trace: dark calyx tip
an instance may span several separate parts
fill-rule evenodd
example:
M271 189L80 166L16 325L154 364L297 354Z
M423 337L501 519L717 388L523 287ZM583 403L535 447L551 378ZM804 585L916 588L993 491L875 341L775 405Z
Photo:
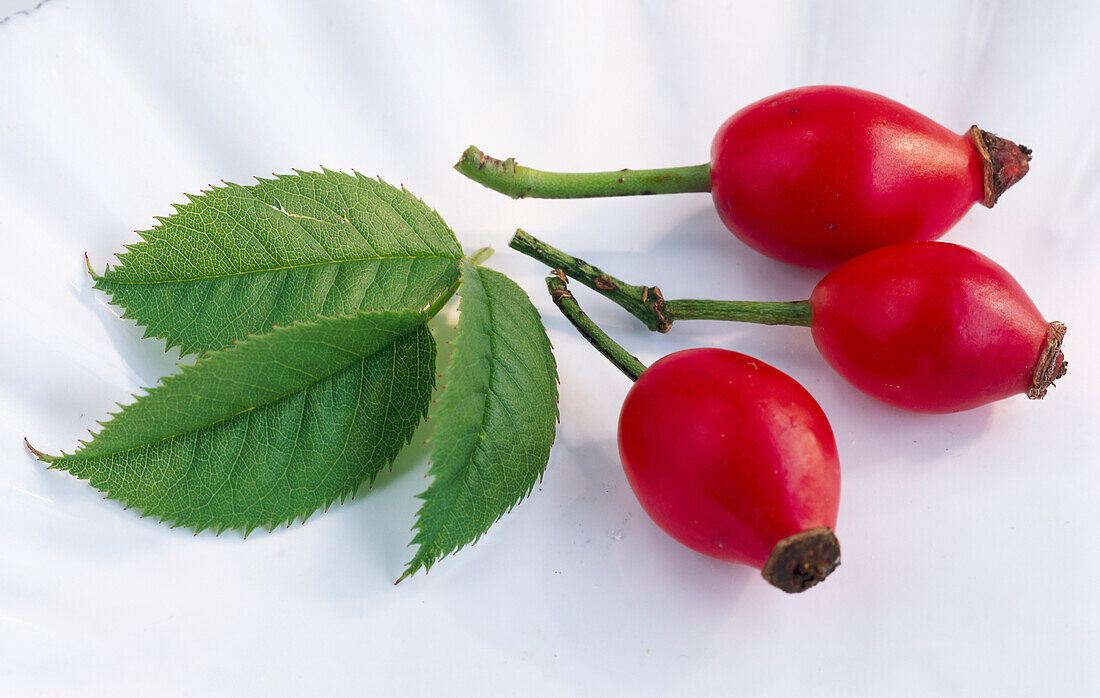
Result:
M829 527L820 527L792 535L779 541L774 547L762 570L762 576L771 584L788 593L799 593L812 587L822 581L840 565L840 548L838 539Z
M983 160L984 166L983 182L984 194L983 205L991 209L1003 193L1027 174L1032 156L1031 149L982 130L976 126L971 126L969 134Z
M1068 363L1065 359L1061 347L1067 328L1065 324L1055 321L1048 324L1046 341L1035 368L1032 374L1032 382L1027 394L1030 399L1042 399L1046 394L1048 389L1054 385L1054 381L1066 375L1068 368Z

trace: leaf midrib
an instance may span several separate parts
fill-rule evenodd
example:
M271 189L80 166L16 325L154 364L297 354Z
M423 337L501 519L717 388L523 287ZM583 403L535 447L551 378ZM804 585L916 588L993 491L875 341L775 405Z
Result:
M244 276L327 265L337 265L349 262L357 262L379 260L426 259L450 260L456 262L462 261L462 257L454 257L443 255L423 254L425 255L394 255L359 257L353 257L337 260L313 262L304 264L290 265L260 269L175 279L167 279L152 281L131 281L109 278L107 274L120 273L117 266L109 270L102 275L95 277L97 282L102 281L113 284L130 286L153 285L172 283L182 283L240 276Z
M489 373L479 428L468 461L470 466L451 476L442 486L449 487L455 484L461 476L463 489L467 494L470 490L469 475L474 468L475 456L483 450L483 441L482 437L485 432L490 396L492 394L493 378L495 370L493 361L489 361ZM495 334L493 311L489 302L489 294L479 269L476 275L486 297L485 306L489 329L488 333L489 351L490 358L495 356ZM421 550L427 550L429 546L434 547L439 540L454 522L454 503L465 494L461 494L453 500L445 521L440 526L436 533L428 540L421 542Z

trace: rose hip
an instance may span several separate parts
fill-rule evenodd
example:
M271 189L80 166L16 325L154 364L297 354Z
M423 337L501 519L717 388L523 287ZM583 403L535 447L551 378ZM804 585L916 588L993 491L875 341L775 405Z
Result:
M654 522L679 542L708 556L756 567L770 583L788 592L802 591L825 578L839 563L839 546L834 535L839 501L840 473L835 441L826 416L812 396L788 375L754 358L727 350L709 348L680 351L656 361L639 377L623 402L618 429L619 452L626 476L642 507Z
M821 280L807 300L792 302L753 302L685 299L666 301L657 287L632 286L519 230L509 246L567 273L623 306L654 330L668 331L676 319L705 319L808 326L820 353L833 368L860 390L898 407L919 412L942 413L969 409L1020 393L1039 400L1068 367L1060 347L1066 328L1061 322L1047 322L1018 283L1003 268L981 254L962 246L940 242L910 242L873 250L840 265Z
M722 349L692 349L668 355L647 368L611 339L582 312L567 288L560 270L546 281L555 303L586 339L635 382L624 401L619 420L618 441L625 474L642 507L656 524L678 541L706 555L759 568L766 580L786 592L800 592L825 579L839 563L839 544L834 534L839 500L840 476L836 445L827 418L811 395L788 375L752 357Z
M901 242L934 240L954 225L976 201L991 208L1001 194L1027 173L1031 150L974 127L959 135L901 104L870 92L839 86L811 86L786 91L749 105L729 118L714 136L710 163L691 167L587 173L552 173L519 166L514 159L498 160L471 146L455 167L467 177L512 197L571 198L710 191L721 220L733 233L756 250L780 260L808 267L829 268L871 249Z
M954 225L977 201L991 208L1003 192L1027 173L1030 151L975 127L960 135L899 103L876 94L847 87L822 86L789 90L746 107L722 124L712 144L711 183L713 200L724 224L749 246L776 259L804 266L827 268L870 250L898 242L934 240Z
M812 335L825 361L857 388L883 401L910 410L940 413L969 409L1020 393L1041 399L1055 379L1065 374L1067 366L1060 348L1065 325L1047 322L1018 283L998 264L971 249L948 243L906 243L868 252L838 267L819 283L808 300L813 310Z

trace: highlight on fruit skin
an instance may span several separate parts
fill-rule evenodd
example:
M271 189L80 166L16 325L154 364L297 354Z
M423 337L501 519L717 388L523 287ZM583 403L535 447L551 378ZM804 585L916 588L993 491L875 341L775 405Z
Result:
M549 172L519 165L514 158L496 159L471 145L455 166L466 177L514 198L577 198L695 192L710 192L720 218L728 229L758 252L795 265L827 269L869 250L900 242L933 240L945 234L976 202L989 207L1028 171L1032 150L974 126L959 134L893 100L871 92L843 86L820 85L788 90L750 104L726 120L713 138L709 162L695 166L637 170L628 169L583 173Z

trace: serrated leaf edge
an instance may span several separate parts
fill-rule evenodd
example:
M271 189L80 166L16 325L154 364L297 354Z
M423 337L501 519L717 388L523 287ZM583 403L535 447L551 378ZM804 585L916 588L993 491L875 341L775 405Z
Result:
M401 575L395 582L395 585L414 574L422 568L426 575L434 565L446 558L456 553L464 547L476 544L488 530L488 528L476 534L473 540L440 553L434 558L425 559L417 566L412 566L419 554L419 549L432 541L422 541L418 543L414 538L407 547L417 546L418 551L410 561L406 564L406 568ZM502 512L497 516L489 526L489 529L498 522L505 515L509 513L520 503L529 497L538 483L542 481L544 470L537 479ZM444 392L450 384L452 363L448 361L448 365L442 376L449 380L439 388L440 392ZM546 338L549 344L549 337L546 332L541 316L536 309L535 316L538 328ZM551 350L550 354L554 369L555 387L561 383L557 371L557 363L556 358ZM417 511L417 518L409 531L419 531L421 527L420 510ZM554 411L555 421L560 421L560 412L558 408L559 395L555 394L555 404ZM430 457L428 470L424 477L432 476L432 467L435 463L434 459ZM426 500L427 489L413 496L421 501ZM530 297L522 287L516 284L519 289L530 303ZM479 432L479 436L484 433L485 422L483 417ZM434 434L428 436L427 443L431 443L435 441ZM481 269L480 265L471 265L475 269ZM551 446L556 442L556 436L551 441ZM434 477L433 481L430 487L435 484ZM488 402L488 393L485 398Z
M288 528L296 519L303 523L319 510L327 511L330 506L338 501L342 504L365 484L370 487L378 476L375 472L365 481L323 502L320 506L304 514L260 523L243 529L227 526L223 527L203 526L195 528L181 524L164 516L157 517L157 523L167 523L173 529L183 526L193 530L196 535L205 530L214 528L216 536L228 530L241 530L245 539L254 530L261 527L269 532L285 524ZM77 440L82 446L69 455L62 451L57 455L48 454L36 448L24 437L25 446L39 460L47 464L47 469L67 471L58 461L77 456L102 430L94 432L88 429L91 440ZM179 373L164 377L142 395L133 394L134 401L125 405L118 403L120 411L107 414L109 418L95 423L104 428L120 414L136 406L148 396L148 391L167 385L169 381L179 380L187 373L196 369L196 365L182 365ZM122 504L124 509L135 508L141 519L152 515L142 509L131 506L128 500L114 496L109 488L101 488L91 485L87 479L74 476L74 478L84 480L95 490ZM294 321L289 325L272 328L284 329L300 325L319 325L323 322L350 318L352 314L338 314L330 316L319 316L316 320ZM210 356L236 350L245 343L263 340L270 332L237 340L229 346L215 352L209 352ZM425 325L429 317L422 311L401 310L397 311L374 311L380 314L406 315L419 315L424 318L421 322L410 325L410 331ZM116 452L111 455L149 447L162 441L183 436L193 432L189 431L163 438L157 441ZM286 397L282 396L262 404L248 408L252 410L263 407ZM418 421L423 421L427 413L427 404L417 415ZM382 467L391 467L400 450L393 457L384 461ZM435 389L435 373L430 371L431 389ZM401 448L409 444L414 432L410 432ZM223 419L201 427L205 429L226 420ZM375 314L372 312L356 311L360 314ZM237 418L242 412L225 419ZM203 358L199 361L210 361L212 358Z
M375 182L408 195L431 213L454 236L453 231L436 209L432 207L402 184L396 187L378 176L370 177L352 168L351 174L321 166L320 171L291 168L294 174L272 173L271 178L256 176L252 177L258 184L241 185L223 180L223 187L211 184L197 194L183 193L188 202L178 202L170 204L176 215L181 212L181 208L201 201L203 196L235 188L251 191L251 187L299 176L322 176L335 175L349 177L366 182ZM135 246L153 242L147 236L156 232L171 216L153 216L157 224L148 229L133 231L140 237L139 241L123 244L124 252L115 255L117 262L113 265L105 263L103 274L95 272L88 254L84 255L87 271L93 282L93 287L107 295L109 304L122 308L120 319L137 320L130 313L130 308L115 301L114 295L102 287L107 275L127 268L126 258ZM173 283L241 276L317 266L334 262L315 262L240 273L173 279ZM397 259L444 258L454 260L456 266L461 265L464 258L460 245L455 236L456 256L426 255L393 255L342 259L339 263L382 259ZM162 339L166 341L165 353L178 348L180 357L191 354L183 352L182 342L172 342L166 334L158 334L147 325L138 324L143 330L142 339ZM111 280L110 283L121 285L147 285L166 282L131 282Z

